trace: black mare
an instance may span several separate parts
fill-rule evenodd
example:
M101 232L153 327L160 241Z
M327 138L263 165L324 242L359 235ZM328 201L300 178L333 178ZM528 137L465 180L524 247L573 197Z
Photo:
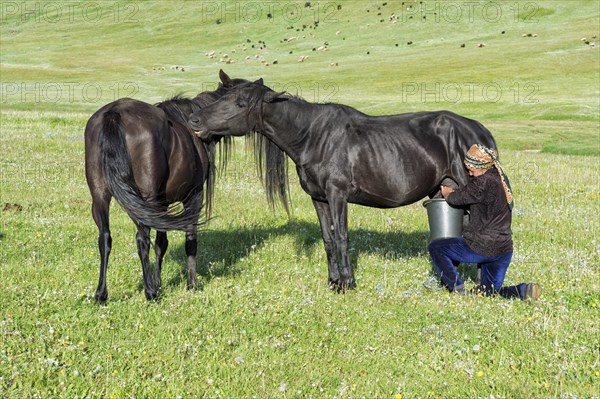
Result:
M482 124L447 111L409 113L385 116L368 116L348 106L337 104L315 104L281 93L277 93L262 84L262 80L240 85L216 101L192 115L190 125L202 139L208 140L229 135L243 135L253 131L265 137L286 153L295 163L301 186L311 196L321 227L325 250L327 255L329 283L333 290L342 290L355 287L354 273L348 255L347 202L377 208L390 208L411 204L427 196L432 197L439 193L440 183L463 185L468 182L468 173L462 162L466 152L472 144L479 143L492 148L497 148L492 135ZM279 183L271 188L283 190L287 176L280 173L272 179ZM269 167L265 173L277 173L286 169L279 167Z
M92 198L92 215L99 230L100 274L95 299L100 302L105 302L108 296L106 280L107 268L112 242L109 224L109 205L113 196L136 224L137 229L136 240L138 252L142 265L145 296L149 300L156 299L161 285L161 269L163 258L168 247L167 230L181 230L186 232L187 286L191 289L197 286L196 272L197 230L201 210L205 201L205 218L209 217L212 204L214 173L214 153L218 139L204 143L194 135L188 124L188 115L223 95L230 86L220 84L216 91L201 93L193 99L179 97L154 105L128 98L120 99L104 106L93 114L88 121L85 130L85 163L86 177ZM156 229L155 250L156 260L153 272L149 262L150 229ZM227 79L228 85L238 84L243 81ZM230 141L225 139L225 150Z

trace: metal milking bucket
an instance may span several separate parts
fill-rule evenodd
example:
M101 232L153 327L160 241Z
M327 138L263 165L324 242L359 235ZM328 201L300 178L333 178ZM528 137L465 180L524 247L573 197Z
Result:
M430 232L430 241L437 239L444 238L459 237L462 235L464 211L463 209L450 206L443 198L434 198L423 202L423 206L426 208L428 216Z
M447 203L445 199L441 198L434 198L422 202L427 211L430 231L430 242L437 239L457 237L462 236L463 224L465 213L464 209L453 207ZM478 266L476 278L476 284L480 284L481 280L481 270Z

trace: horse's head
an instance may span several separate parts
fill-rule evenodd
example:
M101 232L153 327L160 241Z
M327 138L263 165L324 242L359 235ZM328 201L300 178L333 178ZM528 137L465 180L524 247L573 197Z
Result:
M250 83L250 81L244 79L238 78L231 79L223 70L219 70L219 76L221 81L218 86L216 90L212 91L205 91L200 93L194 98L194 102L200 107L204 107L213 102L217 100L228 92L232 88L241 84Z
M228 87L225 93L212 103L191 115L189 121L190 125L199 137L205 140L209 140L215 136L241 136L257 130L260 126L262 102L271 102L281 95L264 85L262 79L252 82L246 81L236 84L226 75L220 74L223 86Z

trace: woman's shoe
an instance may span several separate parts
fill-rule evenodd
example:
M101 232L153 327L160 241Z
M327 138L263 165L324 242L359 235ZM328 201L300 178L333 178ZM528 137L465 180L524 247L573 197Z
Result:
M524 300L530 299L535 301L538 300L541 294L541 287L536 283L528 283L525 288L524 296Z

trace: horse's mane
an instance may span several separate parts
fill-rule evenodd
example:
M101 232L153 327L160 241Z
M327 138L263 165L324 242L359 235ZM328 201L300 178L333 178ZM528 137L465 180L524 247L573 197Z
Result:
M253 149L257 173L259 177L264 184L268 203L271 208L275 208L277 200L283 205L284 209L289 217L290 213L288 204L289 200L288 158L286 153L259 131L254 131L246 136L246 143ZM263 96L256 96L251 99L250 112L258 112L259 116L263 111L257 108L262 107ZM259 127L262 123L263 122L259 122Z
M320 107L331 107L336 108L345 112L346 114L351 115L355 114L359 116L370 116L363 112L349 105L333 102L311 102L307 100L302 97L286 92L280 97L287 100L291 100L297 103Z
M254 151L254 157L258 176L264 183L268 203L271 208L275 208L276 198L280 201L289 216L289 208L288 204L289 200L288 159L287 154L265 136L259 132L252 132L246 136L246 141Z
M186 126L191 130L188 124L188 115L201 109L200 105L193 100L183 96L182 94L177 94L169 99L154 105L166 112L168 118Z
M288 167L288 155L264 135L257 131L255 131L246 136L247 141L253 149L257 168L257 173L264 184L269 205L273 208L278 199L282 204L289 216L289 190ZM364 116L367 115L350 106L331 102L327 103L316 103L310 102L301 97L284 91L279 98L299 104L304 104L312 106L327 107L333 107L349 115ZM260 115L263 112L257 108L261 107L262 99L261 91L256 91L256 95L250 100L250 112L255 112ZM258 122L259 129L263 122Z

